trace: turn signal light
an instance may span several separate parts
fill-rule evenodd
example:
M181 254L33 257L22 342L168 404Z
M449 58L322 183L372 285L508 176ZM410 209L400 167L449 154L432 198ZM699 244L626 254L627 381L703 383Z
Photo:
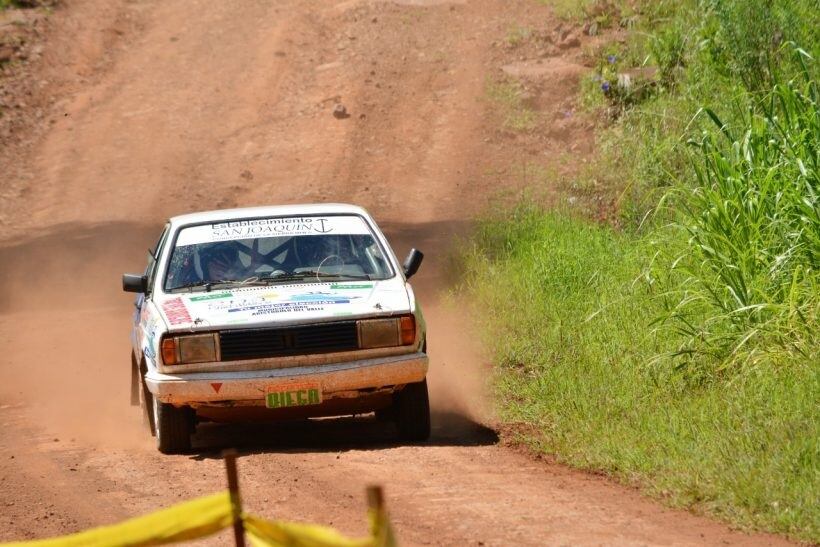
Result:
M169 337L162 340L161 347L162 358L165 365L173 365L178 364L176 343L176 339L172 337Z
M400 319L401 345L410 345L414 343L416 338L416 325L414 315L409 315L407 316L402 316Z

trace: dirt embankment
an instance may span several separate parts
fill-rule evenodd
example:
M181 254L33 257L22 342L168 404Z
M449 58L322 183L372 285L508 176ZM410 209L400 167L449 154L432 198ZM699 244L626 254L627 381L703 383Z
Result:
M375 1L185 2L65 1L44 23L41 59L30 66L30 77L44 83L33 90L29 103L42 110L7 135L0 158L0 424L0 539L43 537L110 522L224 487L220 447L239 444L242 485L248 506L267 516L331 524L352 535L364 531L363 487L370 482L384 483L399 537L407 544L778 544L779 538L743 535L696 516L666 509L608 481L538 461L503 446L491 427L491 403L483 393L488 370L458 302L440 303L453 236L464 232L477 212L528 183L549 181L573 170L592 151L592 125L574 107L574 94L590 38L554 20L548 8L532 1ZM160 457L127 402L130 298L119 292L119 273L141 269L145 252L167 215L199 209L308 201L342 201L363 204L382 222L400 255L415 245L428 253L417 282L430 324L434 433L429 444L396 446L390 432L369 419L314 423L307 427L266 426L212 427L200 431L194 456ZM523 126L505 119L522 107L528 112ZM343 104L346 115L332 115Z

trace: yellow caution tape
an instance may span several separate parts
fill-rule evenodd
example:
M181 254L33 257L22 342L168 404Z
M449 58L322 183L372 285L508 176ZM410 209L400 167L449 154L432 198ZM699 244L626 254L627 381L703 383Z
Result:
M373 538L355 539L350 539L343 536L332 528L316 525L276 521L267 521L251 515L245 515L243 519L245 530L254 547L374 547Z
M115 525L100 527L67 536L48 539L3 544L3 547L104 547L127 546L131 547L159 545L195 539L210 535L231 525L233 521L230 497L227 491L191 500L144 516L134 518Z
M374 547L396 547L397 544L391 523L385 510L383 508L376 510L371 508L368 512L372 537L373 537Z
M96 528L66 536L40 540L0 544L0 547L134 547L159 545L191 540L208 536L232 525L234 513L230 495L227 491L185 502L144 516L134 518L118 524ZM396 547L392 529L384 511L371 511L369 515L371 527L371 537L359 539L348 539L332 528L317 525L265 520L248 514L242 516L245 532L255 547Z
M245 531L254 547L392 547L396 545L391 526L384 512L378 512L370 511L372 537L357 539L346 538L332 528L316 525L277 521L267 521L255 516L245 514L243 518Z

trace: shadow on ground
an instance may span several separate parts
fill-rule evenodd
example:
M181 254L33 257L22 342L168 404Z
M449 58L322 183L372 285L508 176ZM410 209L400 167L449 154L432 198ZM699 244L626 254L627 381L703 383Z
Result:
M193 459L221 458L221 449L236 448L245 453L274 452L335 452L347 450L376 450L411 445L436 446L482 446L496 444L499 437L494 430L458 413L432 411L432 433L430 439L421 443L407 443L399 441L393 423L377 420L371 415L326 419L318 419L273 423L240 423L226 424L210 423L200 424L193 438Z

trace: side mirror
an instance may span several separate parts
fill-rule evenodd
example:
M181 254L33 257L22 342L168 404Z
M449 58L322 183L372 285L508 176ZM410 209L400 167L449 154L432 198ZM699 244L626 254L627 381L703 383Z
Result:
M127 274L123 274L122 279L122 283L123 291L137 293L147 293L147 278L145 275Z
M424 257L424 253L414 248L409 251L409 253L403 264L403 268L405 276L408 279L414 275L418 270Z

